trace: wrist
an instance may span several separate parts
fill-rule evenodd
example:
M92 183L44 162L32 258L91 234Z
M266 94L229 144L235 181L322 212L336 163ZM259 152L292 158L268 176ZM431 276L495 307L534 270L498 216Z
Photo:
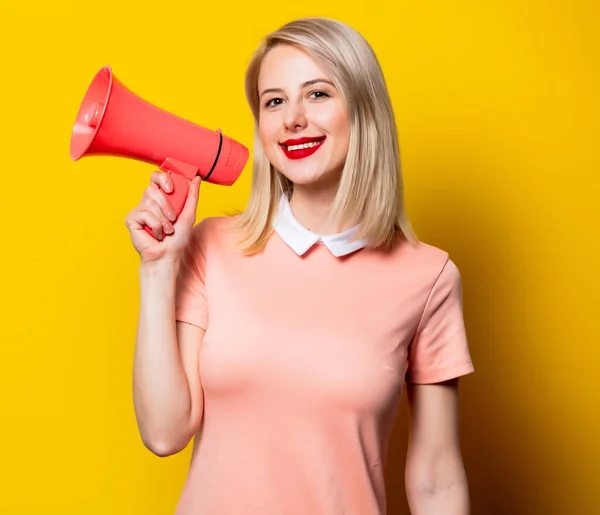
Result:
M159 259L150 261L141 261L139 269L141 276L149 278L176 275L179 269L181 257L180 255L173 256L171 255L167 255Z

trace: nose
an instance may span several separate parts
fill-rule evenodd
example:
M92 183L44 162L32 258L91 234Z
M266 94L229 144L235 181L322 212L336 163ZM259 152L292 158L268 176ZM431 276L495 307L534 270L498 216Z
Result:
M285 129L291 132L295 132L303 130L307 125L307 121L306 116L303 105L301 100L293 103L291 102L289 103L285 113L284 120Z

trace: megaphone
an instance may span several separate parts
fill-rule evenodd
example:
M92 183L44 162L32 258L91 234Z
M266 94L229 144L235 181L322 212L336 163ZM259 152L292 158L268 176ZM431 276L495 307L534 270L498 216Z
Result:
M74 162L85 156L115 156L133 159L151 164L170 174L174 190L167 195L177 215L181 214L189 189L189 183L197 174L206 182L229 186L235 182L247 163L249 152L244 145L224 135L220 129L213 131L154 106L131 91L116 78L110 66L104 66L96 74L88 88L78 111L72 132L70 144L70 157ZM148 233L152 234L150 227L144 227Z

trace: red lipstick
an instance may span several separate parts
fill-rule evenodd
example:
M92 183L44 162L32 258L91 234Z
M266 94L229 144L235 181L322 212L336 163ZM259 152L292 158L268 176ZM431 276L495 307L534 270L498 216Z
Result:
M296 139L289 139L281 143L280 146L285 154L290 159L300 159L305 158L315 153L322 145L325 140L325 137L304 137ZM308 144L309 143L315 143L312 145L301 148L293 148L295 147Z

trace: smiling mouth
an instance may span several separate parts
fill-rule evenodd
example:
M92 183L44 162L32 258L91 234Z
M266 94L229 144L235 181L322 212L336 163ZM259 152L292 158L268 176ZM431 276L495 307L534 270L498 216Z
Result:
M288 151L288 152L313 148L322 144L326 137L324 137L317 140L295 145L289 145L280 144L284 149Z
M326 138L325 136L317 139L308 138L295 140L295 144L289 145L283 144L286 143L292 143L294 140L287 140L283 143L279 143L281 148L287 158L291 160L301 160L309 157L315 154L319 150Z

